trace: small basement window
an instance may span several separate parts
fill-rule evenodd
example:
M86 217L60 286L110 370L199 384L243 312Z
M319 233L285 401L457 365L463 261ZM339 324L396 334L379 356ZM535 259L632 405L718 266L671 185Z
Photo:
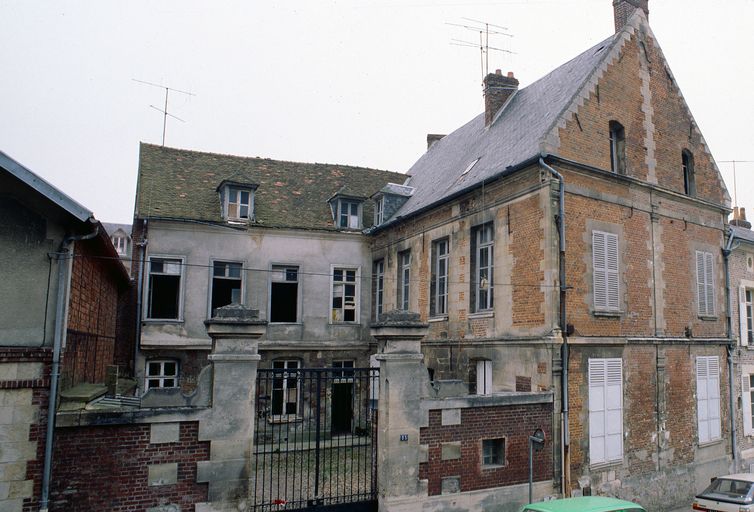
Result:
M153 360L147 362L146 369L146 377L145 381L147 390L159 388L173 388L178 387L178 362L171 360Z
M505 438L497 438L493 439L486 439L482 440L482 466L503 466L505 463Z

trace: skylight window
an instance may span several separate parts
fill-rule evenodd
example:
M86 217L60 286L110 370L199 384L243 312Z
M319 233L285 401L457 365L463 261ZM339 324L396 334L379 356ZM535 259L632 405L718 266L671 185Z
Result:
M480 158L477 158L469 164L467 168L463 171L462 175L465 175L476 165Z

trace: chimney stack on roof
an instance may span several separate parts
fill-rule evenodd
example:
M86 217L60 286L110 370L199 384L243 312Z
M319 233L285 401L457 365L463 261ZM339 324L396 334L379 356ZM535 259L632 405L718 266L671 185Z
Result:
M751 229L752 224L746 220L745 207L733 207L733 218L730 222L730 224L736 226L747 229Z
M427 134L427 150L429 150L432 146L432 145L440 140L445 137L445 134Z
M616 33L620 32L636 9L642 9L647 17L649 16L648 4L648 0L613 0L615 29Z
M488 127L494 119L497 113L518 88L519 82L514 76L513 72L508 72L507 76L503 76L501 70L497 69L494 74L492 73L488 74L484 81L485 111L485 127Z

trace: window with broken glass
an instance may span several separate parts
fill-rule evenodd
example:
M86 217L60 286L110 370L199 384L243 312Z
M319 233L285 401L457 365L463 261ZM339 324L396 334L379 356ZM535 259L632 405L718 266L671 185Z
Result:
M145 390L160 388L173 388L178 387L178 362L171 360L153 360L147 361L146 368Z
M215 261L213 264L213 273L211 289L211 316L214 317L218 308L232 304L242 304L242 263L236 262Z
M180 320L181 287L183 260L176 258L149 257L149 278L147 296L147 319L156 320Z
M358 281L357 279L358 269L354 268L334 268L332 276L332 302L331 321L334 323L353 323L358 321Z
M472 267L471 297L472 301L471 310L476 312L492 310L494 296L493 291L494 239L494 224L490 222L472 228L471 269Z
M299 270L298 266L284 266L273 265L271 274L270 299L270 321L276 323L294 323L298 321L298 292Z

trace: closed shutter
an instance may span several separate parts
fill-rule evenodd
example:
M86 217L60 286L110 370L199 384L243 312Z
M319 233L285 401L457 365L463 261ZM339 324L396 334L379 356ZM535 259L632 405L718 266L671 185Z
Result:
M742 414L744 435L748 436L754 434L754 428L752 424L752 417L751 382L751 376L748 374L742 374Z
M713 254L705 251L705 285L707 308L707 315L713 316L715 313L714 288L713 283Z
M482 395L487 395L491 393L492 383L492 361L486 360L478 360L476 367L476 393Z
M590 447L590 463L595 464L623 459L622 447L623 426L622 409L622 360L618 358L612 359L589 359L589 425Z
M698 356L696 360L697 400L698 434L700 444L721 438L720 401L719 361L717 356Z
M614 234L597 231L593 231L592 247L593 251L593 283L594 305L595 309L610 310L616 310L620 309L618 237Z
M697 288L698 304L698 311L699 315L708 316L712 316L715 314L714 301L713 273L713 258L712 254L708 252L696 251Z
M739 288L739 327L740 343L743 347L748 345L748 318L746 294L746 290L743 286Z

